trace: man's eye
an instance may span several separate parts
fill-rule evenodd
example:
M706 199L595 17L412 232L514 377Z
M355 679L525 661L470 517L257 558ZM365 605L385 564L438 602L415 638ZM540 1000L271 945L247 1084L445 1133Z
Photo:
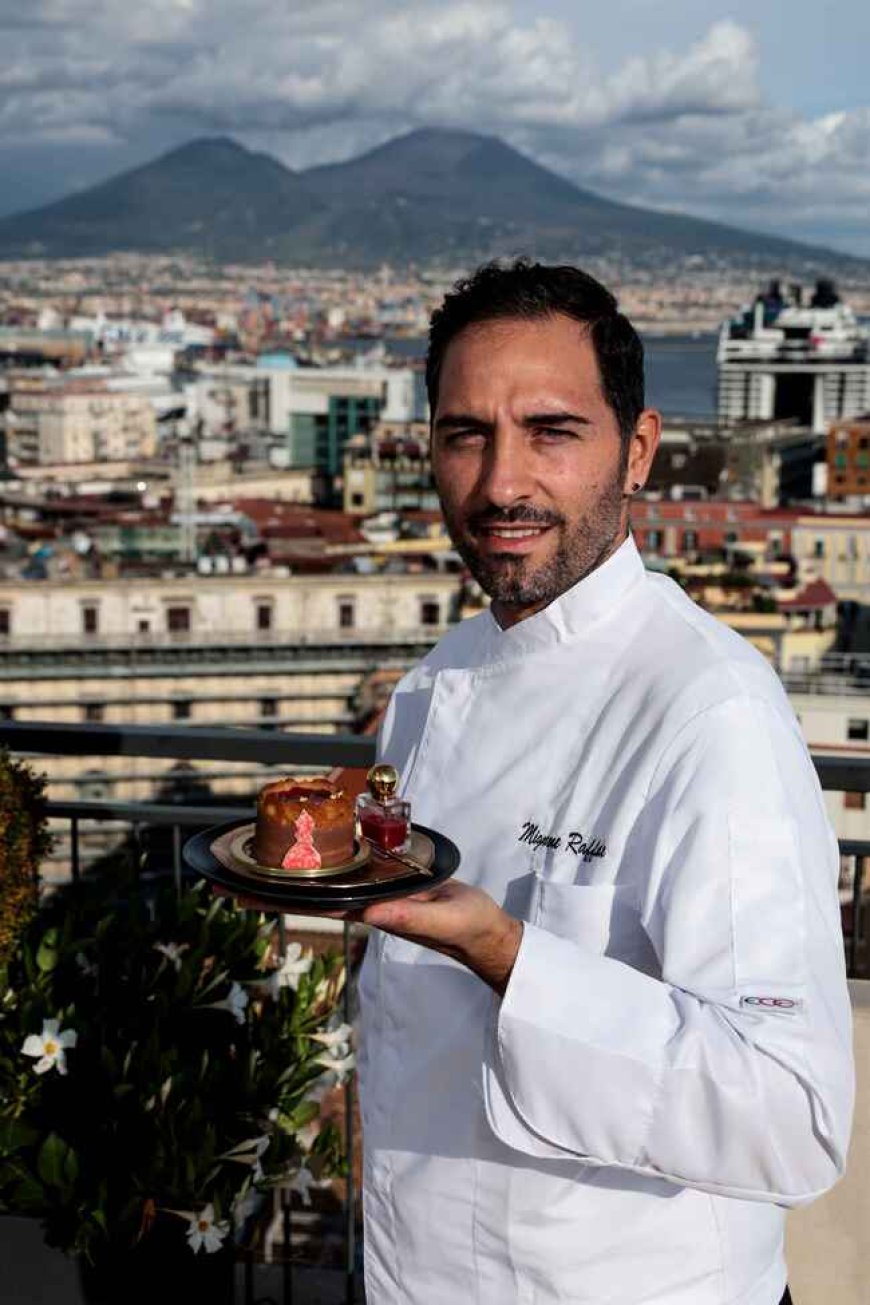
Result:
M454 431L446 436L444 442L448 448L473 448L482 447L485 443L486 437L483 432L472 430L465 431Z
M575 438L574 432L568 429L563 428L535 427L533 433L535 437L550 440L566 440Z

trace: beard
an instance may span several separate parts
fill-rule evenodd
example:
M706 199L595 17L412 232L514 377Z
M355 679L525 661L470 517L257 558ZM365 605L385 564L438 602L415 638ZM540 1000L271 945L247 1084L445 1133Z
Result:
M509 607L546 606L594 570L614 548L622 532L624 517L624 499L621 473L602 491L588 512L574 522L555 512L530 505L517 505L507 509L490 508L471 515L466 521L442 503L442 508L450 537L474 578L492 600ZM532 557L506 553L480 552L473 533L482 527L521 523L550 526L556 538L556 549L547 560L536 564Z

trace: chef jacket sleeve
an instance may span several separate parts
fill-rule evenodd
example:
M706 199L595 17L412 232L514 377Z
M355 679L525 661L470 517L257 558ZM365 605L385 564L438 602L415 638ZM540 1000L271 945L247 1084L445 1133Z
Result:
M811 1200L833 1183L843 1170L853 1103L851 1023L837 896L838 853L814 770L795 721L763 699L744 696L704 709L685 724L660 757L617 875L609 935L602 946L584 944L584 912L601 905L594 888L570 885L558 892L558 917L527 923L508 989L495 1015L485 1071L485 1094L490 1124L501 1140L527 1154L614 1166L718 1193L791 1205ZM643 971L618 958L632 932L645 934L658 963Z

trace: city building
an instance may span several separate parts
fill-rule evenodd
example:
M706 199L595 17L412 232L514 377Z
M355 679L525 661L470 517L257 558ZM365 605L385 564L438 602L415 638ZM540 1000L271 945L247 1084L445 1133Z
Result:
M351 732L365 721L378 680L399 675L423 655L457 617L459 576L435 571L292 575L275 568L264 574L187 574L109 582L78 580L0 583L0 718L59 722L203 724L326 733ZM58 757L46 761L54 798L79 796L148 800L173 781L171 763L119 757L100 758L84 770L79 760ZM262 781L262 766L201 762L194 773L214 794L251 796Z
M852 499L860 500L866 505L870 505L870 411L860 419L834 423L828 432L827 445L827 498L833 502L842 502Z
M632 502L631 525L639 548L648 559L660 561L681 558L692 560L702 555L715 553L727 558L741 552L757 558L776 559L791 553L791 528L800 515L795 509L766 509L751 501L675 499L659 499L643 496Z
M429 450L428 422L379 420L368 434L353 435L345 446L343 465L343 501L345 513L366 516L385 511L398 512L410 510L439 511L439 503L432 478Z
M146 396L108 387L103 380L89 378L47 377L39 379L25 377L11 385L5 420L10 465L33 465L109 463L154 457L157 451L157 425L153 407Z
M870 515L838 515L832 514L798 515L791 528L791 550L802 577L824 579L836 593L839 599L868 604L870 598Z

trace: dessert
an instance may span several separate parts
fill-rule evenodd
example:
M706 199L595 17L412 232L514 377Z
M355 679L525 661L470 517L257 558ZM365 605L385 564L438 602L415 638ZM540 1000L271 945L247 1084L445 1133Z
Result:
M369 793L360 795L357 801L357 812L363 837L377 847L390 851L399 851L406 847L411 832L410 803L395 796L399 780L398 774L394 767L382 763L373 767L369 772L367 778Z
M253 857L260 865L291 870L312 871L344 864L353 858L355 818L353 798L325 778L298 778L290 777L265 785L258 797L252 849Z

